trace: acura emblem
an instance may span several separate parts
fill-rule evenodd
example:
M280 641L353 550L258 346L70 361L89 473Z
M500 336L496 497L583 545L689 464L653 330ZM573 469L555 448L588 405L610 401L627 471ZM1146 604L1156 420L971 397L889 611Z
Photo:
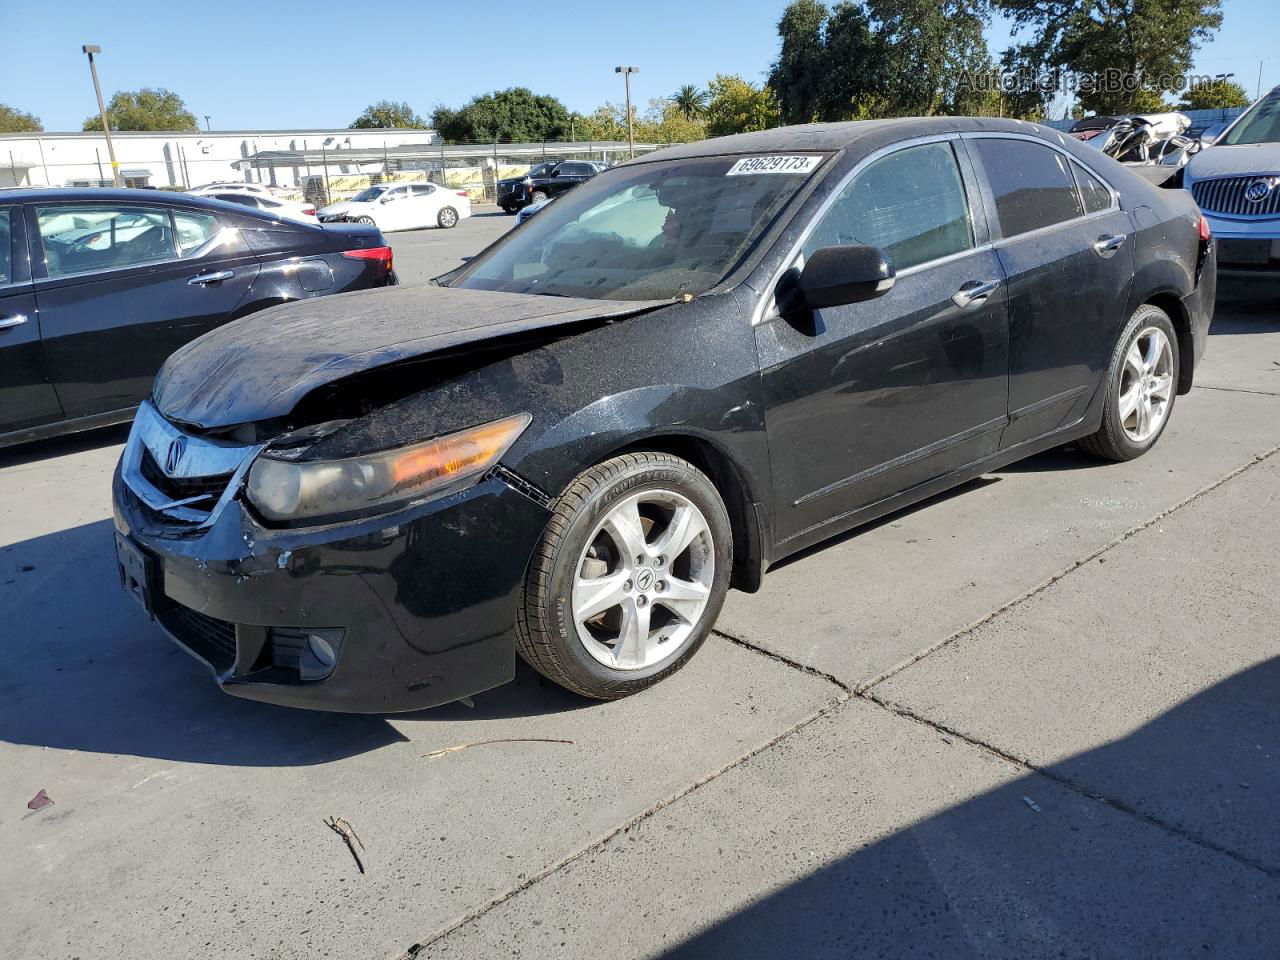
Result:
M165 473L170 476L174 475L182 459L186 449L187 444L185 438L179 437L171 441L167 451L164 465Z
M1249 184L1246 188L1244 194L1245 199L1254 203L1260 203L1267 199L1273 188L1275 180L1271 179L1257 179Z

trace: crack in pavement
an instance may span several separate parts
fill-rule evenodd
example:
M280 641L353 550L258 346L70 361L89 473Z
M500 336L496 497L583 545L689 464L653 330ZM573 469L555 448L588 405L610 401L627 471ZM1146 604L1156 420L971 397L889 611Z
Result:
M1059 580L1115 548L1129 539L1165 519L1175 512L1205 496L1280 451L1280 445L1276 445L1190 495L1179 502L1126 531L1082 558L1073 561L1069 565L1023 593L940 641L927 647L868 681L856 684L853 689L854 695L860 695L900 673L932 654L969 635L1049 588Z
M1234 388L1206 385L1196 385L1194 389L1208 390L1222 392L1229 392L1274 397L1280 397L1280 391L1253 390L1238 388Z
M536 884L636 828L661 811L856 699L973 746L1032 774L1039 775L1082 796L1274 878L1280 877L1280 869L1250 858L1184 828L1140 810L1122 800L1093 792L1061 775L918 714L905 707L877 696L870 689L1041 593L1067 575L1280 452L1278 444L1116 538L973 623L868 682L852 686L831 674L715 628L711 634L793 669L834 685L839 692L832 700L763 743L686 785L675 793L656 802L575 851L537 871L482 906L474 909L398 954L396 960L413 960L434 944Z
M857 699L874 704L896 715L920 724L948 737L954 738L985 751L1030 773L1041 776L1085 798L1096 801L1173 835L1224 856L1273 878L1280 878L1280 867L1273 867L1235 851L1201 835L1139 809L1118 798L1096 793L1048 768L1039 766L1023 758L934 720L925 717L898 703L883 699L868 691L857 694Z
M585 856L602 848L618 837L631 831L662 810L827 715L849 701L851 697L842 684L833 680L842 689L840 693L814 712L794 723L765 742L720 766L665 798L661 799L580 848L531 875L484 905L476 908L397 955L397 960L410 960L421 955L427 948L525 890ZM723 637L796 669L827 680L827 676L815 670L806 670L802 665L779 658L728 637Z

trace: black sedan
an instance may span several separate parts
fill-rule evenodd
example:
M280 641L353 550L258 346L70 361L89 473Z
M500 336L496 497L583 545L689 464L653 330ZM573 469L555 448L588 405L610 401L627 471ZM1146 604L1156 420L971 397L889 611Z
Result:
M181 350L166 364L138 417L113 485L121 580L174 638L208 663L227 692L254 699L336 710L392 712L442 703L509 681L517 653L552 680L590 697L609 699L639 691L678 670L704 642L730 586L753 592L772 562L1022 457L1071 441L1106 460L1135 459L1156 444L1204 349L1215 289L1214 251L1200 213L1185 191L1156 189L1114 161L1047 128L1004 120L931 118L782 129L679 146L606 171L432 286L285 306L222 328Z
M560 195L590 179L606 168L605 164L592 161L551 161L535 164L524 177L506 178L497 181L497 203L507 214L513 214L522 208L537 203L543 203Z
M276 304L394 283L391 251L376 228L349 226L321 228L199 197L140 190L31 189L0 193L0 446L127 420L148 393L159 366L176 348L230 320Z

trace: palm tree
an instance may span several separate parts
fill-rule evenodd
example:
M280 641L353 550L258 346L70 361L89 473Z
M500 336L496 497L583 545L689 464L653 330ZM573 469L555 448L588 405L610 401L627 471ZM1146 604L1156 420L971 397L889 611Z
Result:
M692 84L687 84L680 87L672 99L673 104L686 119L693 120L703 115L707 109L708 99L708 93Z

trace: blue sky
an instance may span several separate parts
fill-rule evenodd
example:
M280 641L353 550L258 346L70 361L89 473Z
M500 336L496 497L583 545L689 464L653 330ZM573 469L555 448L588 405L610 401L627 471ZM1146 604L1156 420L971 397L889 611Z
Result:
M10 41L0 62L0 101L39 115L47 130L75 130L96 107L81 44L92 41L104 47L98 64L106 96L115 90L161 85L178 92L197 115L210 114L214 129L344 127L370 102L384 98L407 101L424 116L438 102L457 106L474 94L520 84L559 97L571 109L587 112L606 100L622 100L622 78L612 72L618 63L639 65L632 92L640 105L687 82L703 85L718 71L761 80L776 52L775 24L786 0L701 0L556 4L491 0L471 4L413 3L384 6L323 0L295 3L231 0L204 4L0 1L0 33ZM1261 59L1263 90L1280 84L1280 51L1275 44L1275 0L1224 0L1224 27L1215 41L1199 53L1197 72L1234 74L1253 95ZM988 37L995 53L1008 44L1008 25L996 23Z

